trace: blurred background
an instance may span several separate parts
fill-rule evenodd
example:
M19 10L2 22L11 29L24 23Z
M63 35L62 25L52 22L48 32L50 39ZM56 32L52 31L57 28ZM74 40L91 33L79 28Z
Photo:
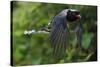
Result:
M12 1L11 4L11 21L12 29L11 33L12 39L12 52L11 56L13 60L11 61L12 63L12 65L30 65L47 64L64 63L79 62L92 61L97 61L97 6L81 5L62 4L45 3L33 2L16 1ZM79 10L82 16L83 20L84 33L83 36L82 46L84 49L84 51L80 51L80 50L71 46L67 49L66 54L66 55L65 59L64 59L58 60L60 61L55 62L55 60L52 56L52 50L49 41L49 34L45 33L38 33L29 35L25 35L24 32L26 30L31 30L33 29L37 31L41 29L43 27L47 25L51 21L53 17L63 10L64 9L74 9ZM70 41L70 45L76 45L76 37L73 36L75 35L72 35ZM65 62L64 60L65 60L67 61Z

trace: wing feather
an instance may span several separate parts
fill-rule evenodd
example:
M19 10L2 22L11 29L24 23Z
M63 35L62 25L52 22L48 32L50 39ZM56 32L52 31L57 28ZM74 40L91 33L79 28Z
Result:
M65 54L68 43L69 37L68 38L69 34L67 33L69 33L67 25L67 22L66 17L61 18L63 17L58 18L58 17L55 19L54 20L52 23L51 27L50 38L53 49L54 56L57 57L61 57L65 55L63 54Z

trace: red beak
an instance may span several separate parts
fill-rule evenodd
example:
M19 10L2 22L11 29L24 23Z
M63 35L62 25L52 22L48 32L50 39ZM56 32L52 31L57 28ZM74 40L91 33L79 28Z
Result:
M81 19L81 15L80 14L75 16L78 17L76 18Z

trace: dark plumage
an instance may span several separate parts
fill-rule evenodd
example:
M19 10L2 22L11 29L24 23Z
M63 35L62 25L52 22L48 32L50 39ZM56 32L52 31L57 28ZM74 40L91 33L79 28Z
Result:
M77 40L77 45L81 48L82 39L83 29L82 22L80 14L80 12L76 10L70 9L66 9L62 11L59 13L59 14L55 16L51 22L50 24L49 22L48 29L46 28L42 28L42 30L49 32L50 32L50 37L51 45L53 49L53 56L57 59L59 59L65 56L66 52L66 49L69 45L69 36L72 36L70 34L70 30L72 30L72 29L76 32ZM79 21L81 22L76 22L75 24L75 21Z
M54 56L57 57L62 58L60 57L64 56L64 55L66 51L67 46L68 48L69 42L69 33L70 35L69 29L67 24L70 23L74 23L72 22L76 21L81 18L80 13L79 11L70 9L66 9L62 11L60 13L54 17L51 23L49 29L50 27L50 37L51 43L53 50ZM82 35L82 30L79 28L81 28L81 24L80 22L77 34L80 36L76 39L80 40L81 37L82 39L81 33Z

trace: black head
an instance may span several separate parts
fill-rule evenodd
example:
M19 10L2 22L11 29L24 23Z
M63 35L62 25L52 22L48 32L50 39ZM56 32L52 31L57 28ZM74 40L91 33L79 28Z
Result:
M72 22L75 21L76 21L81 18L80 13L80 12L76 10L71 10L71 9L67 11L67 17L66 15L67 20Z

